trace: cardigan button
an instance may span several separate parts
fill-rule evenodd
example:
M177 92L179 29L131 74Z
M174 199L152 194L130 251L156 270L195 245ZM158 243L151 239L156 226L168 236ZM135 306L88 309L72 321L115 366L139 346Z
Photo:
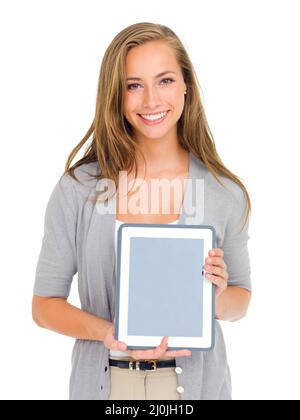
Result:
M184 388L182 386L178 386L177 388L177 392L179 393L183 393L184 392Z
M175 371L177 374L181 374L182 372L182 368L181 367L177 367L176 366Z

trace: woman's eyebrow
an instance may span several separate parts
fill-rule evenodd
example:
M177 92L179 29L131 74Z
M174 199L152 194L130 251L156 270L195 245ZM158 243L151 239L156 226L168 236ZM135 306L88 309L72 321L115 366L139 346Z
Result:
M172 73L176 74L176 72L172 71L165 71L161 73L160 73L154 77L157 78L164 76L165 74ZM139 80L139 81L143 79L136 77L128 77L127 79L126 77L126 81L131 80Z

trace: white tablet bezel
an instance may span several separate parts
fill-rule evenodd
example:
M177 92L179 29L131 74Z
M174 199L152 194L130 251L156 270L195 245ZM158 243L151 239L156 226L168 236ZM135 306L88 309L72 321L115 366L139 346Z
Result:
M133 336L127 334L128 319L129 268L130 254L130 239L133 237L139 237L204 239L204 259L208 254L209 250L215 247L215 231L213 226L205 225L171 225L149 224L140 224L124 223L119 228L118 234L117 251L116 294L116 318L115 333L116 339L126 343L128 349L144 349L156 347L160 344L162 336ZM211 350L214 345L214 322L215 318L214 285L203 276L203 337L169 337L168 344L168 349L186 349Z

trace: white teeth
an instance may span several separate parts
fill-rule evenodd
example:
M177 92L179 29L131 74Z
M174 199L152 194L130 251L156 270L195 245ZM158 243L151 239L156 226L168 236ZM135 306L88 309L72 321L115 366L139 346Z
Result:
M168 113L166 112L162 113L153 115L145 115L141 114L142 117L147 120L151 120L152 121L157 120L163 117Z

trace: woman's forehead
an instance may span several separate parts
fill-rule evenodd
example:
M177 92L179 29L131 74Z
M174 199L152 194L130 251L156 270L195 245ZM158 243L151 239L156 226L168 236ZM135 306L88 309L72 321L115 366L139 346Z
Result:
M126 77L137 78L144 76L148 76L157 77L157 75L163 72L168 71L178 72L179 68L175 55L171 48L165 42L161 43L151 42L132 48L128 53L126 59Z

